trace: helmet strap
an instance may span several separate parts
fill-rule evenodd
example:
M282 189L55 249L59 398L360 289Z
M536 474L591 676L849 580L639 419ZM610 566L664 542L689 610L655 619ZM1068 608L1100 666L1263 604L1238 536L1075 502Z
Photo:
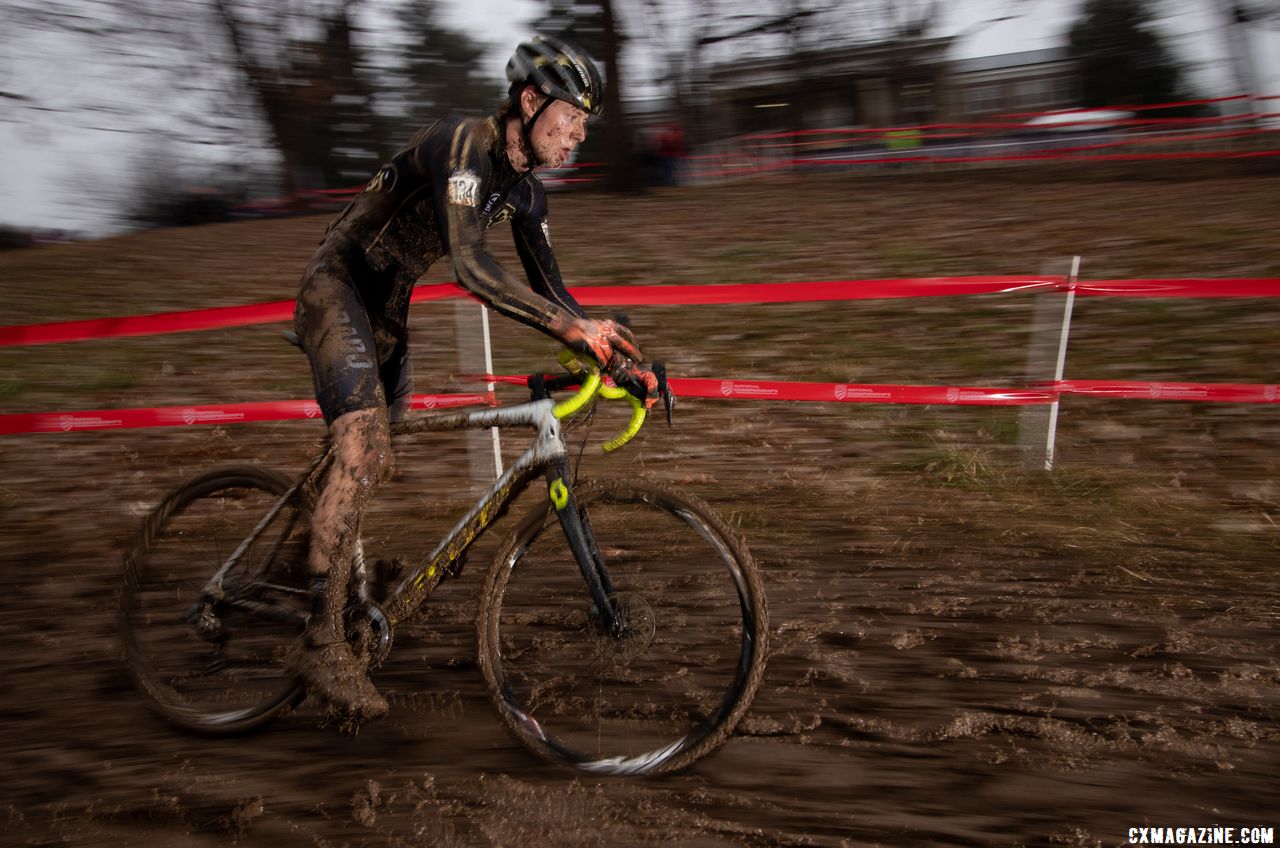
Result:
M537 120L555 99L546 95L544 101L527 121L522 120L521 137L526 163L531 171L538 163L532 140L532 131ZM519 114L523 115L523 106Z

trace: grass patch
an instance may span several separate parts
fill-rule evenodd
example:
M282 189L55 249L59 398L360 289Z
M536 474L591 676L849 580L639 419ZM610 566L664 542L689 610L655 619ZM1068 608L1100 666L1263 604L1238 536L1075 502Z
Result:
M935 448L931 455L917 461L913 465L919 473L946 486L972 490L987 490L1004 485L1008 470L995 456L992 450L965 444L947 444L941 441L935 441Z
M1198 226L1178 230L1171 238L1171 243L1196 249L1227 249L1234 248L1246 239L1247 235L1238 230L1212 226Z
M1018 445L1021 437L1021 424L1019 412L1006 410L1000 415L994 414L982 421L979 432L980 437L984 436L999 444L1006 445Z
M29 384L25 381L18 379L2 379L0 382L0 401L5 401L15 399L24 394L29 389Z
M936 273L936 269L945 263L946 254L926 244L914 242L890 242L879 250L882 260L899 273L908 274L919 273L923 274Z
M70 388L74 391L91 392L116 392L135 388L139 383L139 376L133 371L108 370L95 372L79 378L70 384Z

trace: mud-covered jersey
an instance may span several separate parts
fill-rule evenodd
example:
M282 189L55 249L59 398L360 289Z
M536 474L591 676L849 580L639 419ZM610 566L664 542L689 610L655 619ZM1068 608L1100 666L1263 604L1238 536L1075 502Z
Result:
M367 280L354 280L372 320L400 336L405 330L413 283L437 260L449 253L458 283L503 314L558 337L574 318L586 315L564 286L549 239L545 190L533 172L517 172L507 158L504 133L497 117L486 119L447 117L422 130L378 172L326 232L336 242L363 252L363 264L372 272ZM527 285L501 266L484 248L484 230L509 220L516 248L528 280Z

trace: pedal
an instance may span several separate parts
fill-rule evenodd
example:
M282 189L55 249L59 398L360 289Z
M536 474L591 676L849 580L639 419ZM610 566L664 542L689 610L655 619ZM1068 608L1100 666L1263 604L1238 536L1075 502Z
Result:
M194 624L197 636L204 641L214 643L222 641L226 636L222 626L222 622L214 612L210 603L203 603L194 616L188 619Z
M345 612L345 626L348 640L357 659L368 669L374 669L381 665L389 653L392 642L392 632L390 623L380 605L372 602L364 602L348 608Z

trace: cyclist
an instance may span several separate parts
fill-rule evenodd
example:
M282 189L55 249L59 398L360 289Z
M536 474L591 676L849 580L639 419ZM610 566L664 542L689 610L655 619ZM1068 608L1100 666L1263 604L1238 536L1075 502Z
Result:
M313 581L313 614L291 660L295 674L343 720L360 722L382 716L389 709L346 643L342 615L350 567L362 515L390 459L390 423L407 411L412 383L407 327L409 297L416 279L448 252L458 283L499 312L538 329L594 360L618 381L651 404L658 384L630 330L614 321L590 319L564 286L549 239L545 191L532 169L563 166L587 133L587 118L602 113L604 81L588 55L556 38L537 36L518 46L507 65L508 97L488 119L445 117L420 132L382 168L330 226L304 274L295 310L295 327L311 365L317 398L334 442L335 458L314 511L309 564ZM484 248L483 231L504 220L509 222L528 285L498 264Z

